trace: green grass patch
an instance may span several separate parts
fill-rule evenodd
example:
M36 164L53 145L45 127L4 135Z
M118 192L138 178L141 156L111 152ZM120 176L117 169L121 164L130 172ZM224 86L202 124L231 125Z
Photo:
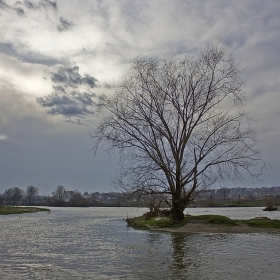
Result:
M248 225L252 227L267 228L273 228L280 229L280 221L278 220L274 220L264 217L260 217L262 218L256 218L248 220L243 221L242 219L240 222Z
M233 220L227 217L219 215L197 215L199 216L186 215L184 220L179 222L174 222L172 219L164 217L159 217L155 218L145 219L144 214L143 216L132 218L126 220L128 225L136 229L148 230L150 229L173 228L179 228L184 226L188 223L200 223L208 225L227 226L236 226L240 225L245 224L251 227L265 228L272 229L280 229L280 220L272 220L268 218L264 217L256 218L248 220Z
M18 214L31 213L45 211L50 211L50 210L46 208L29 207L25 207L7 206L0 206L0 215Z
M169 218L154 218L148 219L146 220L144 216L139 216L141 217L130 218L126 220L128 225L134 228L139 229L143 229L145 230L153 228L163 228L170 227L173 225L173 221Z
M199 222L207 224L220 225L232 226L237 225L237 223L236 221L224 216L218 215L204 215L194 216L188 215L184 218L186 219L190 222Z

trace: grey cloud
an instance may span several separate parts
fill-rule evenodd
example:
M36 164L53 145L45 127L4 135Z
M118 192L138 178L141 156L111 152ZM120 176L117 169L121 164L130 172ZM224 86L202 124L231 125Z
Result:
M83 122L82 123L80 119L76 118L77 119L70 118L68 119L66 119L65 122L74 124L83 125L85 124Z
M44 0L40 1L39 2L35 4L30 1L26 1L27 0L23 1L23 3L19 1L16 2L14 6L20 5L24 5L26 9L33 10L37 10L43 8L46 10L50 8L51 9L57 11L58 11L58 9L57 2L55 1Z
M19 53L16 49L12 43L0 43L0 53L3 53L18 59L23 62L38 64L40 64L50 66L65 63L65 61L51 58L52 57L47 57L40 54L32 53L28 52L28 51L24 54Z
M5 1L1 0L0 1L0 9L5 9L12 10L18 14L16 15L23 16L27 16L28 11L40 10L44 9L46 13L50 10L54 11L59 22L57 26L57 30L61 32L70 30L74 25L74 23L65 18L61 16L58 18L58 16L60 12L56 1L44 0L39 1L36 3L34 3L30 1L16 1L14 5L12 6L8 5Z
M14 9L19 16L25 16L25 12L23 8L19 7L14 7Z
M54 10L58 10L57 2L56 1L44 0L43 1L39 1L39 5L45 8L52 8Z
M35 54L31 55L28 53L27 55L23 56L21 55L19 58L24 62L39 64L48 65L46 66L51 66L55 65L60 64L63 62L62 60L54 59L50 57L46 57L38 55L39 56L33 55Z
M239 48L243 46L246 42L247 38L246 34L241 33L237 31L233 31L226 34L223 34L220 38L220 42L225 45L228 45L233 48Z
M61 92L56 92L46 96L41 97L36 99L37 103L42 107L49 108L48 113L55 115L59 114L69 118L74 116L79 117L83 117L88 114L93 114L93 112L86 107L91 106L95 103L92 98L96 96L94 93L81 93L73 91L69 94L59 93Z
M98 80L90 75L86 74L82 76L78 73L79 69L79 67L78 66L70 67L61 66L58 70L57 74L56 72L51 72L51 78L54 83L62 83L67 87L72 87L74 88L80 86L87 86L91 88L97 87L96 86L96 82L98 82Z
M277 83L276 85L271 85L263 83L264 84L262 84L258 86L257 85L252 95L252 97L255 97L253 98L260 96L265 95L269 92L278 92L279 90Z
M3 53L14 56L15 52L13 48L13 45L10 43L0 43L0 52Z
M42 107L47 108L47 112L52 115L61 115L65 117L67 122L69 122L77 124L81 124L80 118L85 119L86 116L94 113L91 109L95 104L93 99L96 98L96 94L91 92L90 90L87 92L83 89L87 88L89 89L96 87L97 79L87 74L83 76L79 74L79 67L77 66L72 67L60 66L56 72L49 72L52 82L54 83L53 88L54 92L46 96L41 97L36 99L37 103ZM78 118L74 121L73 121L72 117Z
M23 6L23 3L19 1L16 1L14 5L12 6L11 6L7 4L2 0L0 0L0 8L5 9L7 9L15 11L19 16L24 16L26 15L24 9L20 6Z
M109 84L107 83L105 83L103 84L105 88L110 89L113 87Z
M73 22L71 22L66 19L62 17L60 17L60 23L57 27L57 29L61 32L70 30L73 26L74 25Z
M59 91L63 93L66 93L65 89L61 86L54 86L53 84L53 88L55 91Z
M0 8L3 9L11 9L11 7L2 0L0 0Z
M31 10L36 9L36 7L32 2L28 1L24 1L24 4L26 8Z

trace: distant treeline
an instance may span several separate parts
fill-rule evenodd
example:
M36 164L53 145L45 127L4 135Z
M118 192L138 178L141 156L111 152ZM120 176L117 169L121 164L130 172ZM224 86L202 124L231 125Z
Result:
M63 186L59 185L51 194L51 196L40 196L38 188L31 185L24 190L17 187L6 189L3 194L0 194L0 205L12 205L61 206L78 207L101 206L144 206L154 210L155 211L159 208L169 207L168 200L168 196L159 194L141 196L114 192L102 193L97 192L91 193L85 192L83 195L79 190L69 191ZM198 193L197 198L189 205L200 205L204 203L211 205L217 205L212 202L221 200L224 201L234 200L241 201L248 200L252 201L261 199L266 200L272 197L276 199L280 199L280 187L272 187L270 188L229 188L211 189Z
M40 196L38 188L31 185L26 187L26 191L17 187L6 189L3 194L0 194L0 205L27 205L34 206L32 205L53 206L90 206L89 202L78 190L72 191L67 191L64 186L59 185L53 192L51 196Z
M51 206L74 207L104 206L146 206L142 199L136 198L132 196L114 192L104 193L95 192L90 194L86 191L83 195L79 190L69 191L62 185L57 186L55 190L51 194L51 196L40 196L38 188L31 185L27 186L25 190L17 187L6 189L3 194L0 194L0 205L35 206Z

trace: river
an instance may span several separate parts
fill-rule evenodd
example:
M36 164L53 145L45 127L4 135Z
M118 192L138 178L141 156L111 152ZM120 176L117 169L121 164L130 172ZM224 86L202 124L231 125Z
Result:
M280 271L280 252L279 248L280 234L257 233L251 234L186 234L135 230L126 226L124 218L142 215L147 209L139 208L52 208L50 213L44 212L20 215L0 216L0 279L8 280L23 279L33 280L46 279L137 279L186 279L190 280L215 279L279 279ZM185 210L191 214L219 214L238 219L245 219L262 216L266 216L276 219L280 219L280 211L272 212L264 212L261 208L192 208Z

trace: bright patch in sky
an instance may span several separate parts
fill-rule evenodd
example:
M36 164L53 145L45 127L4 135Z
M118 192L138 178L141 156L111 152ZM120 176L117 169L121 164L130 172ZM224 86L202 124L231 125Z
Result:
M8 138L6 137L8 136L0 134L0 140L4 140Z

